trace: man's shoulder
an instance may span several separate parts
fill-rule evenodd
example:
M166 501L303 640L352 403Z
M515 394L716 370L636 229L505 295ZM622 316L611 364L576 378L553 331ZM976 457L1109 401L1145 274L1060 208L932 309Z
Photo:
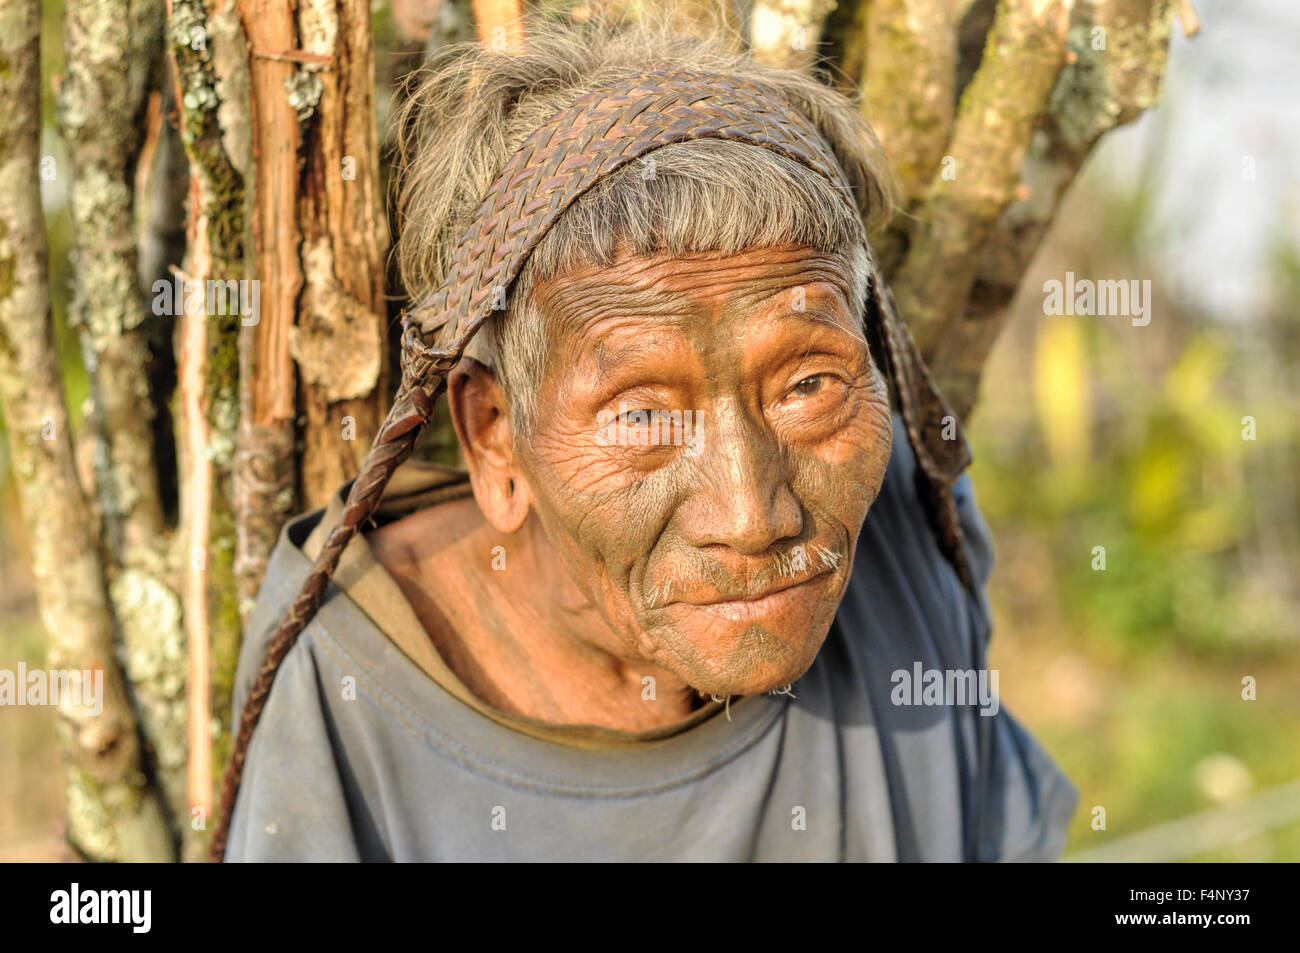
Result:
M868 513L855 551L853 572L833 628L833 641L819 658L821 682L837 695L835 710L853 712L872 723L882 739L888 770L900 779L894 814L900 857L907 859L945 857L957 837L968 859L1052 859L1059 856L1078 794L1054 762L999 702L997 672L988 668L987 653L992 624L984 589L993 566L993 546L967 474L953 487L968 561L977 579L974 591L966 588L938 547L916 485L917 464L899 420L895 418L894 451L880 494Z
M312 561L303 550L306 540L322 519L325 510L318 510L291 519L283 528L269 558L253 609L244 628L233 692L234 716L237 720L249 690L265 658L267 650L280 620L291 606L311 568Z
M937 560L947 563L937 544L917 487L919 466L900 414L893 415L893 450L880 496L868 513L867 524L874 522L882 528L907 542L909 557L930 562ZM978 507L971 475L967 471L955 482L952 491L964 540L967 559L975 575L978 589L986 583L993 566L993 547L991 535ZM955 570L950 574L956 578Z

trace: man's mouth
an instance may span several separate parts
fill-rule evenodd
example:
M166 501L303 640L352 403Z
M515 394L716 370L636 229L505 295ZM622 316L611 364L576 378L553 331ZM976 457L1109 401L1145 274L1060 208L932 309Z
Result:
M778 615L798 605L832 570L828 569L802 580L783 581L762 591L738 594L725 594L716 599L703 599L688 595L674 602L679 605L708 612L723 618L739 621L750 620Z

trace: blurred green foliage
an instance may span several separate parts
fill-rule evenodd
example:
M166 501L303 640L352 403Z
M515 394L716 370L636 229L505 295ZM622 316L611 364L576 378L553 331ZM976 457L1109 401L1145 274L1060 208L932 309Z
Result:
M1080 850L1300 778L1300 533L1297 522L1300 463L1300 395L1293 369L1300 365L1299 270L1294 245L1279 241L1267 269L1267 302L1250 313L1215 315L1166 291L1157 268L1143 256L1140 221L1152 204L1143 192L1119 195L1094 180L1085 182L1062 214L1070 229L1060 228L1025 281L1010 328L991 360L971 430L976 491L999 548L991 589L997 624L992 652L1007 702L1049 749L1080 789L1080 806L1071 826L1070 850ZM1043 315L1041 283L1070 269L1080 277L1153 278L1155 320L1141 328L1122 318ZM1288 823L1194 859L1300 859L1300 823ZM1108 827L1094 831L1092 809L1105 807ZM1255 679L1256 700L1242 698L1244 677Z

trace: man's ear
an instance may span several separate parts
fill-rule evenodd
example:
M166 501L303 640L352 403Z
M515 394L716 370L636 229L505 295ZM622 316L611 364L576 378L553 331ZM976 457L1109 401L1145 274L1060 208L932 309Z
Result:
M476 501L488 522L502 533L514 533L525 522L532 500L531 487L519 467L514 450L509 408L499 381L494 372L473 358L464 357L448 376L447 394L453 423L467 465Z

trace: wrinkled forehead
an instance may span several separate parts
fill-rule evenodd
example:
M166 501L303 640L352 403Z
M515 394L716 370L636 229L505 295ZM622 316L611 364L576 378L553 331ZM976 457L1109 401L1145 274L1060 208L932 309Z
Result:
M866 346L861 323L864 276L849 256L799 245L753 247L731 253L624 255L608 266L583 265L556 275L530 289L529 310L544 324L546 336L560 349L576 347L612 330L623 332L678 330L688 334L717 327L723 334L794 317L812 326L827 326L852 336Z
M757 305L782 296L799 308L808 296L838 295L851 304L856 286L854 275L858 265L851 253L828 251L801 244L787 243L779 245L754 245L737 251L635 254L620 254L610 265L584 264L570 268L533 286L533 303L542 310L582 313L596 298L602 301L615 301L646 314L670 313L696 302L732 302L739 305Z

